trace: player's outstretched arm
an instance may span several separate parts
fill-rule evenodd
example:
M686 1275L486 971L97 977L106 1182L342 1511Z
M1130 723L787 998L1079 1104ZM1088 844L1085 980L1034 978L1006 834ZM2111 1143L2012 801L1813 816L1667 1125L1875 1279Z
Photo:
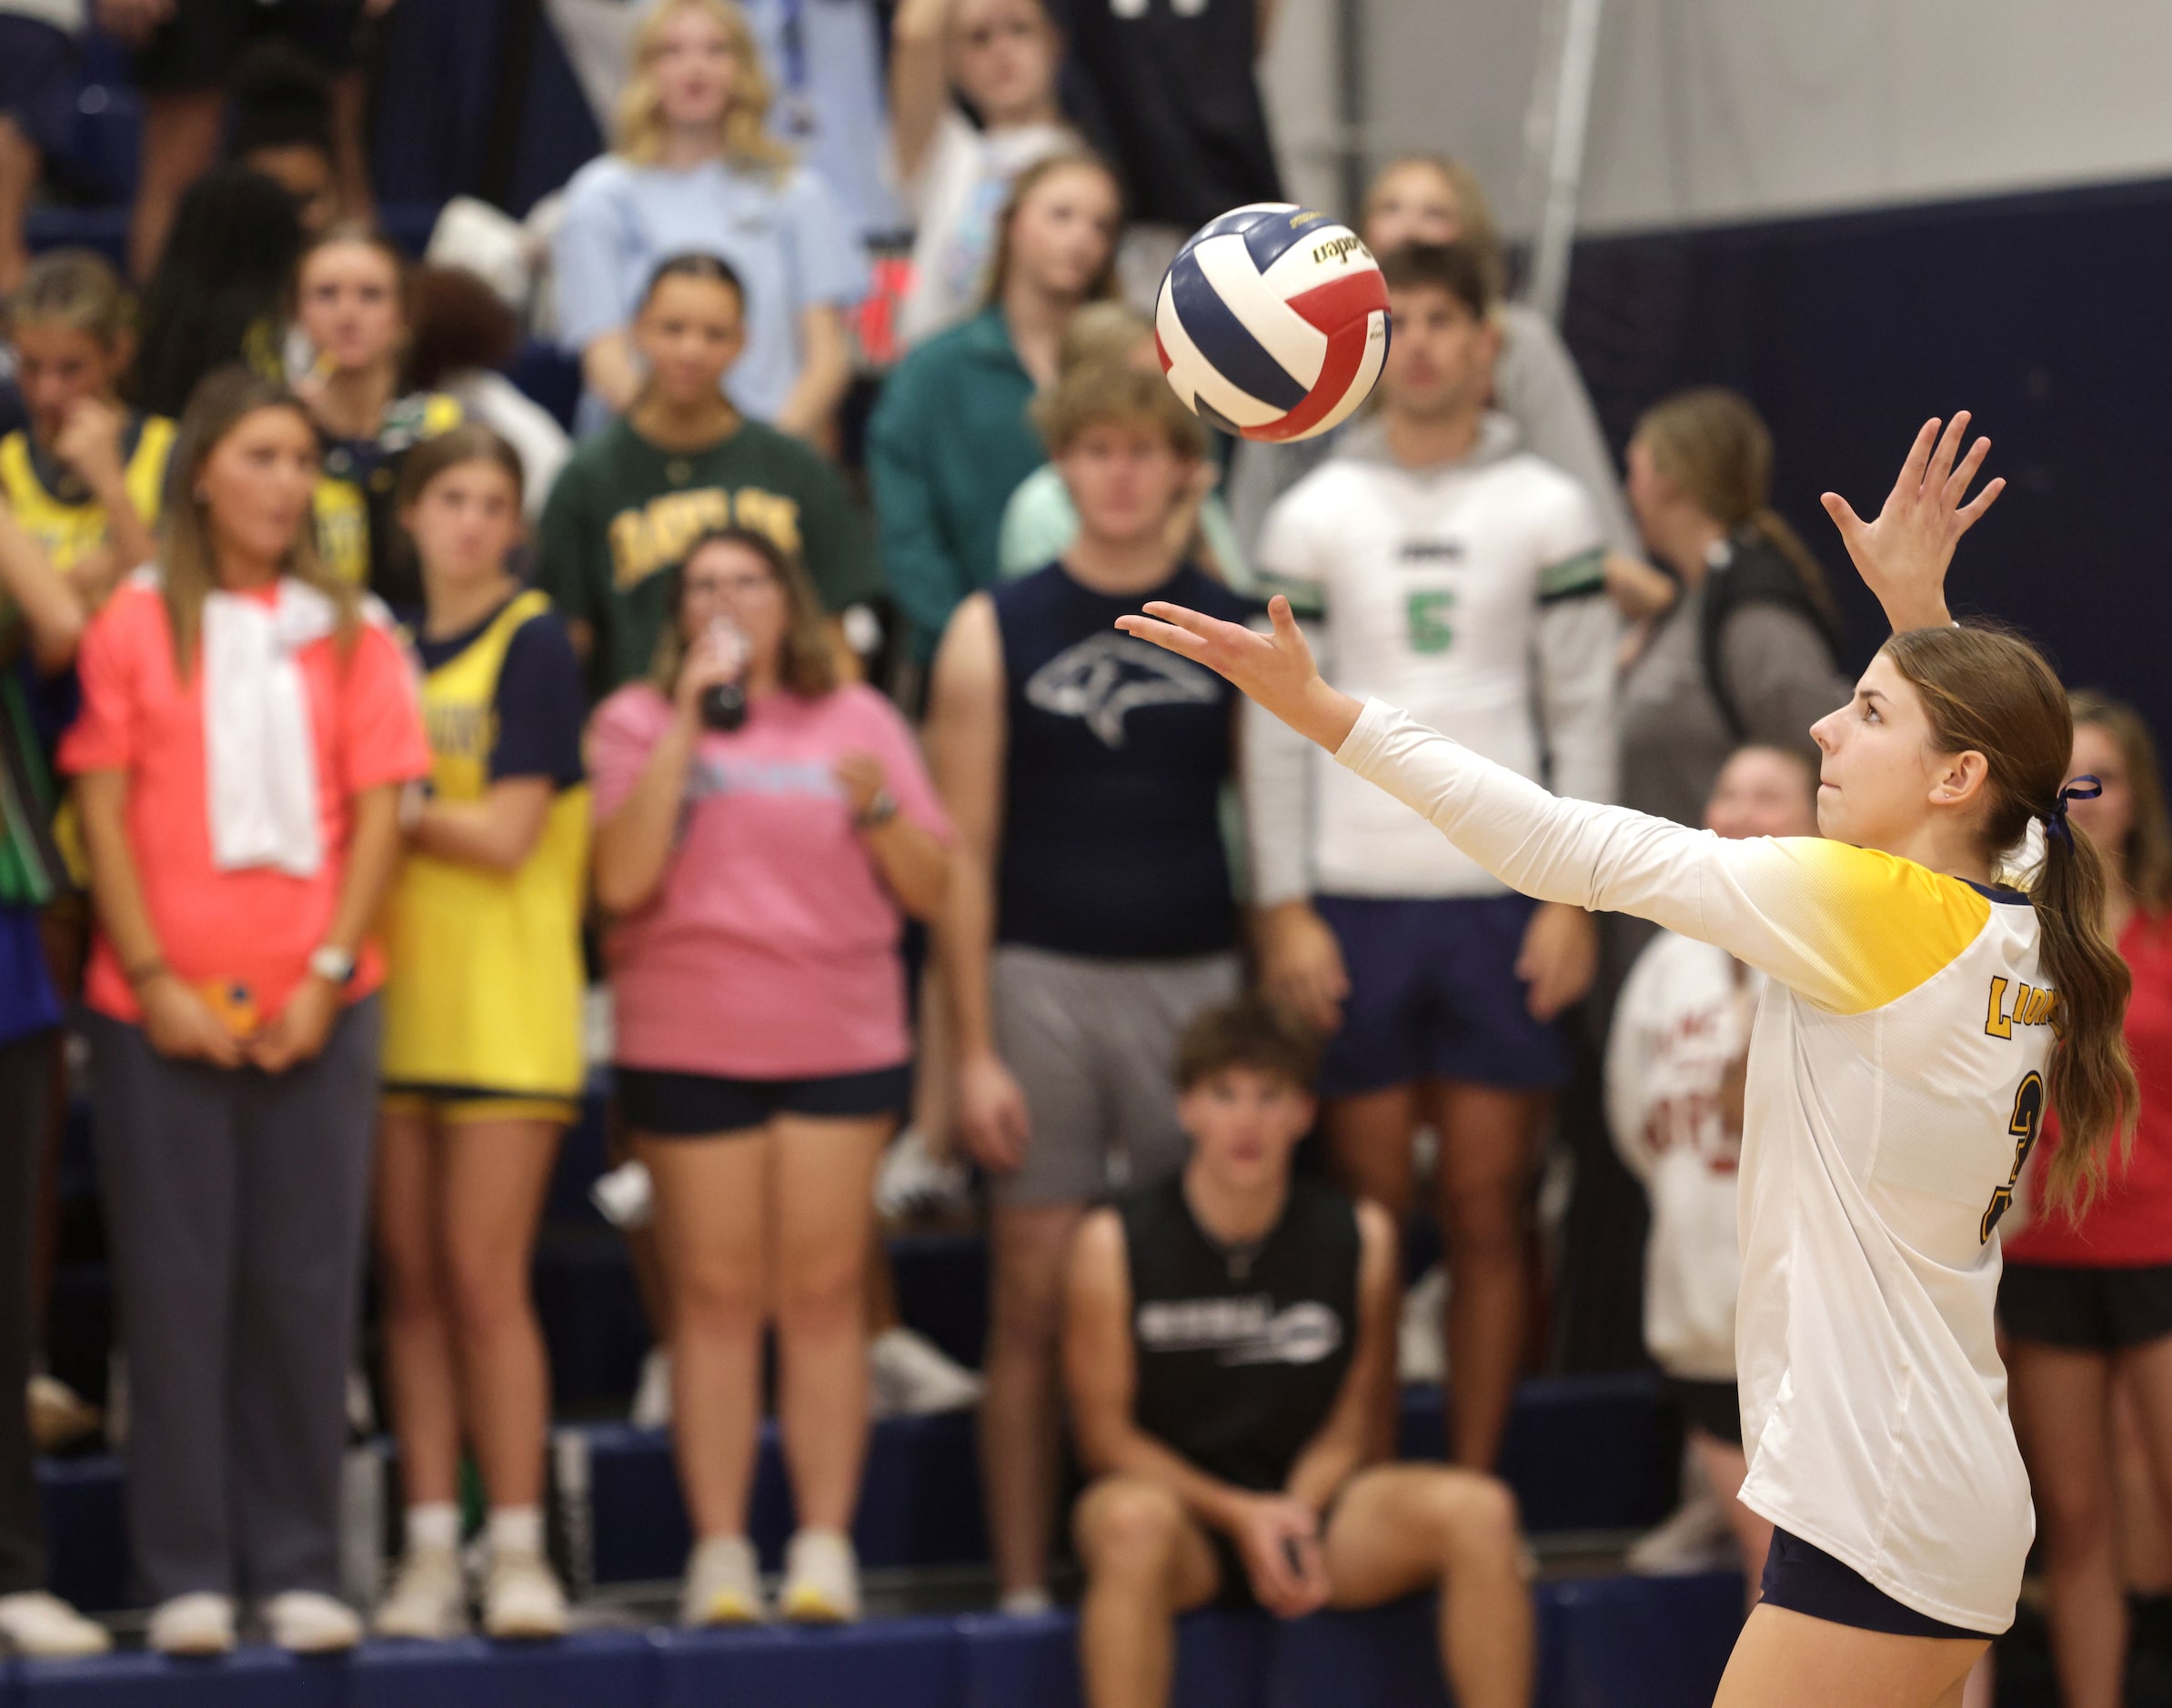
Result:
M1895 631L1951 625L1944 593L1945 578L1959 539L1990 507L2006 487L2002 477L1989 481L1973 501L1963 502L1991 447L1987 437L1978 437L1963 457L1958 454L1971 417L1965 409L1943 426L1935 417L1919 430L1893 487L1875 520L1865 523L1842 496L1827 491L1821 497L1865 583L1878 598Z
M1144 615L1118 618L1118 628L1201 663L1222 676L1264 708L1332 753L1340 748L1363 710L1360 701L1328 686L1321 676L1286 598L1278 594L1269 603L1272 631L1265 634L1164 601L1147 602Z
M1892 862L1867 862L1835 843L1755 839L1731 841L1625 809L1554 797L1537 784L1377 701L1363 705L1323 682L1284 600L1276 599L1271 636L1159 601L1118 623L1126 631L1213 668L1302 734L1329 749L1341 765L1379 786L1424 818L1478 864L1523 895L1591 910L1621 910L1715 945L1822 1005L1851 1012L1850 956L1830 953L1834 932L1879 917L1862 888L1894 884ZM1908 575L1919 575L1922 554L1908 554Z

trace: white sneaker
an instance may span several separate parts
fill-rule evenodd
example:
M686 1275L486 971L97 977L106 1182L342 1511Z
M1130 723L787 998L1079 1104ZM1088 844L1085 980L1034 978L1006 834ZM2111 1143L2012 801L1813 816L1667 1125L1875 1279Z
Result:
M896 1327L877 1335L870 1344L871 1411L874 1416L928 1415L967 1409L979 1404L984 1385L981 1378L949 1357L929 1339L910 1329Z
M838 1531L800 1530L788 1544L784 1583L779 1598L779 1612L785 1620L804 1623L846 1623L860 1620L861 1608L856 1556L850 1538Z
M939 1157L930 1150L920 1129L908 1127L886 1150L880 1165L874 1190L875 1207L885 1221L962 1212L970 1208L970 1173L956 1157Z
M629 1232L652 1226L654 1216L654 1190L652 1178L645 1164L637 1160L625 1162L594 1180L589 1190L589 1200L605 1220L622 1231Z
M636 1394L628 1413L628 1422L637 1428L661 1430L669 1427L672 1414L670 1361L668 1350L657 1346L645 1356Z
M564 1592L551 1568L540 1555L526 1550L495 1554L488 1569L483 1593L483 1629L490 1638L507 1641L538 1641L563 1636L568 1629L568 1610Z
M1000 1598L997 1610L1001 1616L1011 1618L1027 1618L1043 1616L1053 1610L1053 1602L1046 1587L1037 1586L1006 1592Z
M104 1653L112 1647L111 1636L103 1626L79 1613L65 1602L42 1591L0 1596L0 1643L26 1658L78 1658Z
M469 1627L467 1582L458 1553L449 1548L427 1547L409 1549L400 1562L392 1583L375 1609L372 1628L378 1636L421 1641L445 1641L466 1633Z
M1407 1290L1402 1304L1398 1336L1398 1378L1401 1383L1441 1384L1447 1375L1443 1333L1448 1283L1444 1269L1437 1263Z
M146 1640L153 1651L171 1656L208 1657L229 1653L236 1645L235 1604L231 1597L214 1592L199 1592L176 1596L157 1605L151 1616Z
M765 1623L769 1614L762 1592L758 1556L750 1542L745 1536L711 1537L697 1542L689 1556L680 1608L680 1623L687 1627Z
M1666 1521L1637 1540L1624 1554L1624 1568L1635 1574L1663 1576L1691 1575L1739 1563L1736 1547L1723 1503L1707 1490L1687 1499Z
M305 1591L291 1591L274 1595L260 1609L272 1644L296 1654L326 1654L348 1651L360 1644L365 1630L360 1617L345 1603L325 1593Z

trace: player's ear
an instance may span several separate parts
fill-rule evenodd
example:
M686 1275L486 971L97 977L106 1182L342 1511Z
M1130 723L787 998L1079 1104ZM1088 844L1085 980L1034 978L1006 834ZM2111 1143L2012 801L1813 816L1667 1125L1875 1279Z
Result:
M1968 749L1946 759L1935 775L1931 799L1937 805L1948 809L1969 807L1984 799L1987 783L1988 765L1986 759L1979 750Z

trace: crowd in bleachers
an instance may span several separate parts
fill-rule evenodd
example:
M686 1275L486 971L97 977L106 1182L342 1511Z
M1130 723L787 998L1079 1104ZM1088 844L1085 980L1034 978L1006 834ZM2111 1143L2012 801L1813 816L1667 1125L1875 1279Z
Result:
M339 1474L367 1271L374 1269L405 1515L375 1630L425 1640L466 1629L462 1460L486 1490L482 1623L504 1638L567 1628L541 1512L550 1380L528 1278L558 1141L604 1069L694 1541L681 1604L688 1624L860 1616L850 1530L868 1439L879 1169L899 1134L984 1180L991 1304L980 1430L999 1598L1014 1613L1048 1606L1068 1452L1098 1478L1077 1515L1092 1699L1137 1704L1167 1692L1167 1618L1231 1592L1288 1613L1448 1585L1443 1660L1473 1708L1529 1697L1529 1613L1496 1459L1541 1313L1533 1197L1544 1138L1577 1058L1603 1055L1613 1135L1652 1197L1648 1337L1754 1593L1769 1527L1733 1500L1745 1472L1733 1383L1733 1182L1754 976L1714 950L1513 894L1208 674L1113 628L1149 598L1245 620L1287 596L1342 685L1393 702L1553 788L1745 837L1815 831L1815 719L1848 698L1837 610L1815 558L1771 507L1773 444L1747 399L1702 389L1650 408L1616 467L1570 355L1547 319L1515 301L1481 186L1447 158L1389 162L1355 214L1390 287L1396 337L1373 407L1302 447L1217 444L1160 377L1146 306L1182 236L1229 206L1280 196L1255 68L1272 0L1047 13L1040 0L901 0L890 25L888 126L815 119L802 43L769 64L761 23L729 0L655 0L632 27L608 152L573 176L548 238L508 286L450 241L420 266L371 224L354 35L383 0L96 1L96 25L134 50L146 115L129 266L19 240L45 136L19 69L57 64L83 6L26 0L1 8L0 272L20 424L0 445L0 1394L30 1379L39 1184L81 1037L127 1385L128 1528L155 1648L222 1653L246 1606L290 1650L351 1647L366 1625L338 1596ZM2010 1324L2023 1447L2060 1472L2038 1492L2076 1656L2118 1618L2105 1462L2074 1463L2051 1410L2106 1397L2116 1363L2142 1439L2172 1451L2172 1317L2137 1310L2082 1341L2040 1278ZM2163 931L2172 843L2146 731L2095 701L2079 721L2127 882L2112 903L2138 984L2131 1034L2147 1088L2172 1038ZM1394 1221L1425 1205L1445 1243L1450 1474L1352 1479L1387 1452L1396 1371ZM0 1405L0 1636L33 1653L95 1653L107 1633L43 1592L28 1435ZM769 1336L798 1526L773 1602L747 1535ZM870 287L870 197L894 198L913 226L894 366L870 377L852 315ZM578 366L578 406L563 424L503 372L531 334ZM1326 1351L1250 1351L1259 1295L1333 1323ZM1310 1379L1262 1378L1205 1423L1198 1358ZM2131 1217L2117 1256L2137 1271L2172 1260L2162 1218ZM1287 1176L1288 1151L1316 1124L1326 1175L1371 1210ZM2132 1191L2160 1209L2157 1109L2147 1100ZM2097 1261L2038 1233L2054 1274Z

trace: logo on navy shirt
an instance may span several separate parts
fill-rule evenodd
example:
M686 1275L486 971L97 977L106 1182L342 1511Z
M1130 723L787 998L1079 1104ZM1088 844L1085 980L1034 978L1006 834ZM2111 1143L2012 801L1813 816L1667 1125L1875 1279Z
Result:
M1132 711L1158 705L1214 705L1221 694L1218 679L1206 669L1112 629L1094 635L1060 652L1032 674L1023 688L1027 703L1053 716L1079 719L1109 749L1121 749L1126 743L1125 719Z

